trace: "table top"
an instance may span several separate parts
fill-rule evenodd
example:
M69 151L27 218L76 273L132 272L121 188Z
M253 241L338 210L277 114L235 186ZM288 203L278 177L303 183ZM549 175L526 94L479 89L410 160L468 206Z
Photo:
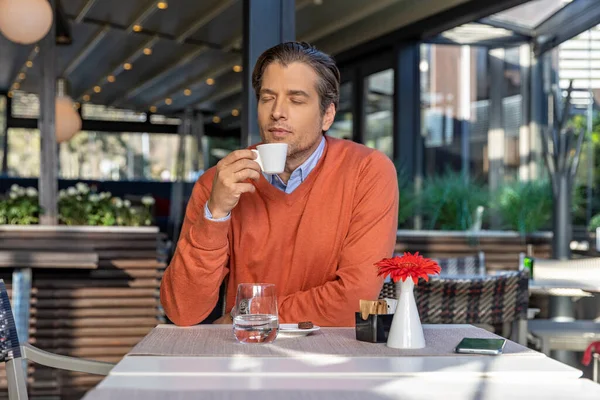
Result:
M257 345L239 343L235 340L231 325L200 325L183 328L172 325L160 325L155 328L127 354L134 355L225 357L242 355L257 357L294 357L298 355L321 356L325 355L336 356L367 357L456 356L455 347L464 337L479 338L500 338L497 335L471 325L432 325L424 324L423 328L427 347L420 349L394 349L387 347L385 343L372 343L357 341L354 328L323 328L307 336L293 337L278 336L274 343ZM537 354L535 351L511 341L507 341L504 351L505 356L516 357Z
M132 356L126 357L112 369L110 376L193 376L197 377L222 376L240 377L245 376L325 376L330 377L349 376L372 377L395 376L442 376L446 377L453 376L457 379L472 377L502 378L506 380L537 379L576 379L583 375L581 371L547 357L540 352L532 356L514 357L505 356L459 355L452 357L439 356L407 357L357 357L301 355L291 358L237 356L231 357L186 357Z
M453 349L463 337L499 337L487 331L470 325L424 325L424 330L427 344L425 349L404 350L388 348L385 343L367 343L354 340L354 328L324 328L306 337L278 339L272 344L240 344L234 340L230 325L201 325L183 328L172 325L158 325L112 370L111 375L140 375L149 376L170 375L193 376L229 375L234 376L249 375L364 376L409 376L448 375L455 374L460 377L498 376L515 379L525 375L531 377L548 376L571 378L581 377L581 371L553 360L540 353L508 340L501 356L457 355Z
M456 380L455 377L437 377L433 379L410 377L351 378L287 377L254 376L250 377L211 377L173 376L153 377L111 376L86 395L83 400L176 400L188 400L200 398L221 399L233 399L322 400L397 400L436 400L457 399L480 400L538 400L559 399L596 400L600 397L600 385L585 379L578 379L554 381L550 379L532 381L528 380L512 382L486 378Z
M123 359L97 387L86 395L85 400L115 399L182 400L199 398L230 399L340 399L428 399L466 398L470 400L523 399L546 399L562 392L561 398L571 398L574 393L578 399L600 398L600 386L580 379L582 372L536 352L509 341L514 353L495 356L473 355L436 355L426 350L408 355L401 355L404 350L388 349L400 353L387 353L385 344L359 343L343 352L339 349L321 353L313 351L337 336L339 343L346 343L348 331L355 328L322 328L318 333L300 338L281 340L278 353L271 353L275 344L236 344L237 351L215 356L208 347L190 347L189 341L203 341L231 330L231 326L202 325L193 327L158 326ZM424 331L447 337L459 335L493 335L471 325L424 325ZM165 349L173 353L181 352L184 348L195 351L186 355L170 355ZM158 339L167 340L169 345L163 347ZM368 355L361 344L374 350ZM292 346L290 340L306 342ZM211 351L194 355L204 348ZM152 345L160 347L159 351L152 351ZM219 343L203 342L212 346ZM358 349L358 356L352 353Z

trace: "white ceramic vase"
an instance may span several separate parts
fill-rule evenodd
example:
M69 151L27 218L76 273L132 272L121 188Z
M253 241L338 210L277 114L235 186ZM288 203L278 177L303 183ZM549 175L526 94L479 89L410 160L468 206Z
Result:
M392 322L387 341L387 346L392 348L405 349L419 349L425 347L425 342L423 330L418 311L414 295L414 283L409 276L404 282L401 281L396 285L400 287L400 293L396 310Z

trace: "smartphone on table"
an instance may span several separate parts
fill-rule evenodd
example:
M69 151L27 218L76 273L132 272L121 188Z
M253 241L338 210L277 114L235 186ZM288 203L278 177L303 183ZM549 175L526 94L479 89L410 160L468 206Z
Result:
M482 338L463 338L460 343L455 347L455 353L468 354L497 355L502 354L506 341L505 339L501 338L496 339Z

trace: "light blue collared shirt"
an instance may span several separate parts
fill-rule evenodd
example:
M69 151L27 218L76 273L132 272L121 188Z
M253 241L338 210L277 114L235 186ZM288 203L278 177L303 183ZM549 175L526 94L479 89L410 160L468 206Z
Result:
M304 182L312 170L314 169L322 155L324 150L326 141L323 136L320 143L317 148L306 161L293 171L286 185L277 174L267 174L263 173L263 176L275 187L288 194L292 193L296 189ZM226 221L230 218L230 214L220 219L213 219L207 204L206 202L204 209L205 218L219 222Z

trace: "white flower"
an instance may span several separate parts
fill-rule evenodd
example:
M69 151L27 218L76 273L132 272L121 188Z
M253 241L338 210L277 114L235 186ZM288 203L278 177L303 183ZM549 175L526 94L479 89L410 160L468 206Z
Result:
M109 192L103 192L101 193L100 194L100 199L109 199L111 197L111 193Z
M99 195L97 194L92 194L89 196L89 200L94 203L98 202L101 199Z
M63 198L67 196L67 194L65 190L60 190L58 193L59 198Z
M17 194L20 196L24 196L26 193L25 189L21 187L19 187L18 191L17 189Z
M130 210L131 214L136 214L137 212L138 211L134 208L133 208Z
M14 192L10 192L9 196L10 196L11 199L16 199L18 196L18 194Z
M76 185L76 190L81 193L83 194L87 194L90 191L89 186L82 182L78 182Z
M77 194L77 189L76 191L75 187L69 187L67 190L67 194L73 196Z
M119 198L118 197L113 199L113 202L116 208L122 208L123 206L123 201Z
M141 200L142 204L143 204L147 206L153 205L155 202L154 198L150 196L143 196Z
M33 197L37 196L38 192L37 191L34 187L28 187L26 190L26 192L27 196L32 197Z
M13 184L10 189L11 192L18 192L19 188L20 188L17 184Z
M131 202L128 200L124 200L123 205L125 205L123 206L127 208L131 207Z

